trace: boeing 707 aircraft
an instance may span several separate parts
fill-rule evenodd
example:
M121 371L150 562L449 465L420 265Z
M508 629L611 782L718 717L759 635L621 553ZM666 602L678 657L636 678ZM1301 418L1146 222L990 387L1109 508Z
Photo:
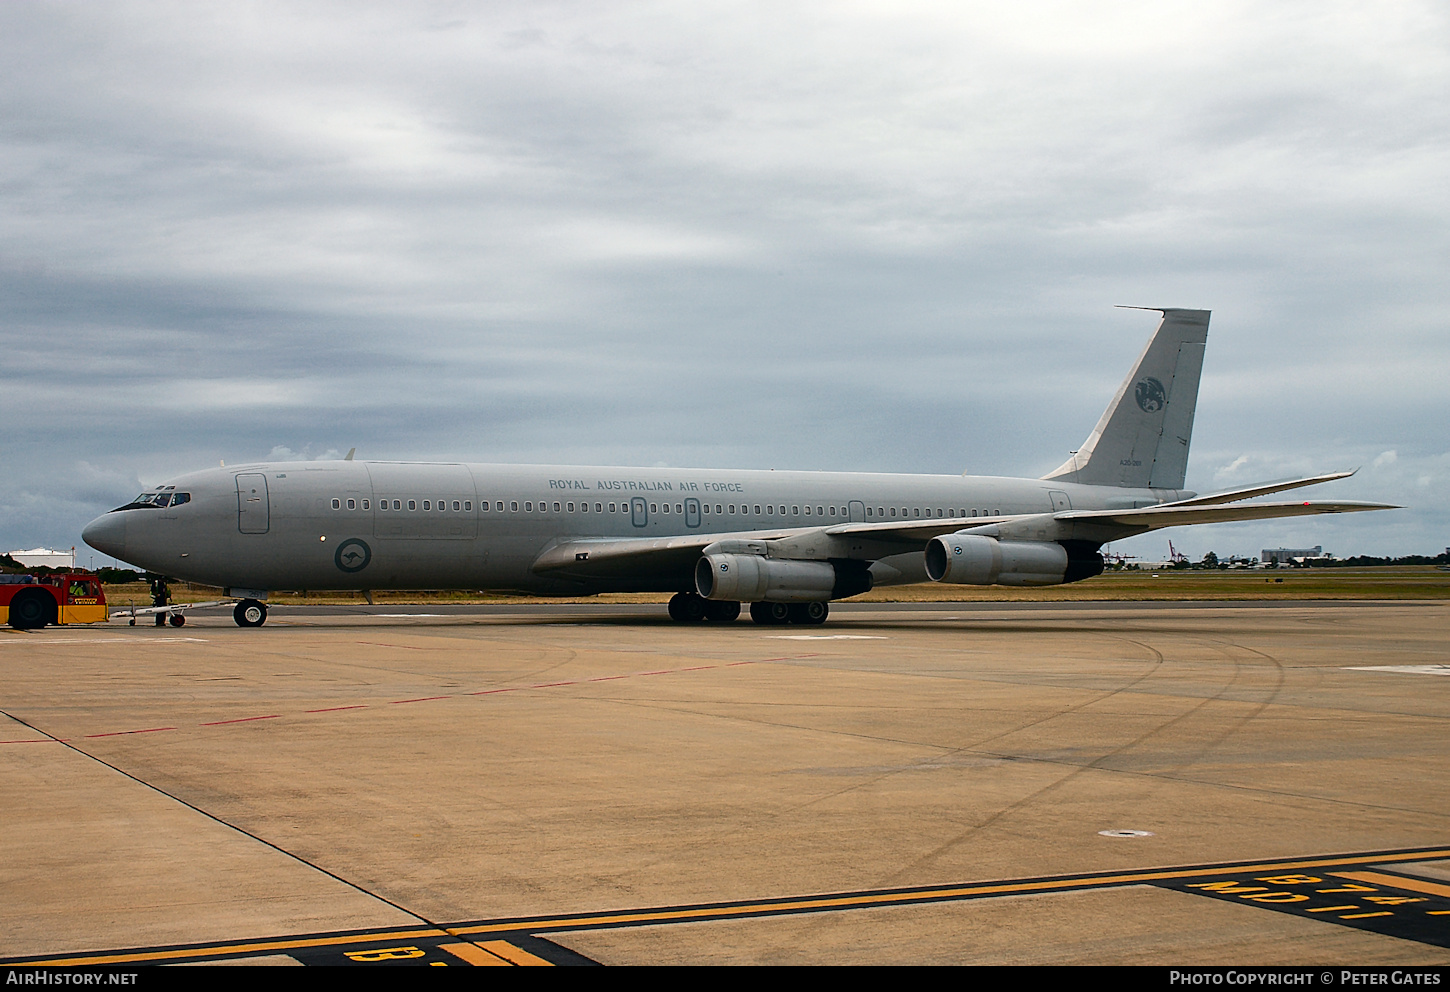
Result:
M206 470L177 478L90 522L82 533L87 545L153 573L227 589L238 625L257 627L265 623L269 590L499 589L568 596L607 592L671 592L670 615L678 621L733 621L746 602L756 623L822 623L831 601L889 585L927 581L961 584L1048 585L1085 580L1103 571L1102 544L1169 526L1394 508L1370 502L1242 502L1246 499L1345 477L1348 472L1270 483L1204 496L1183 489L1210 311L1170 308L1085 443L1066 463L1040 479L928 475L351 461L262 463Z

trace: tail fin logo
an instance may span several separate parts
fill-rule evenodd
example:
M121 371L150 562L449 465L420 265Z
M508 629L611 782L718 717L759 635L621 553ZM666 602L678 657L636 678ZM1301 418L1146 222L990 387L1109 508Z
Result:
M1163 409L1166 403L1166 392L1162 384L1158 379L1151 377L1146 377L1136 382L1135 397L1138 406L1145 412L1154 413Z

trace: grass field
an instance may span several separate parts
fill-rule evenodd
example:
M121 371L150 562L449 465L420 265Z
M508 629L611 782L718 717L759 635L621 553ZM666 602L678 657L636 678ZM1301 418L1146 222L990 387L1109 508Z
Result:
M1071 585L1030 588L955 586L931 583L883 588L854 598L852 602L1124 601L1219 600L1405 600L1450 599L1450 573L1428 566L1394 566L1369 568L1293 569L1233 572L1173 570L1112 572ZM664 603L670 598L664 594L605 594L593 597L550 598L463 592L402 591L373 593L377 604L574 602L585 603L631 602ZM275 604L353 604L365 602L360 592L289 593L275 591L268 601ZM105 586L106 596L112 607L149 605L149 592L144 582ZM173 584L173 602L193 602L221 598L219 589Z

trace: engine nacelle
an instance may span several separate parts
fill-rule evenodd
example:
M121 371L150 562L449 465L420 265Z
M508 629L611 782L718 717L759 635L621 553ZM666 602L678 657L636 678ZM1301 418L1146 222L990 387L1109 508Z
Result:
M1001 541L981 535L948 534L933 538L925 549L925 565L928 576L934 581L953 584L989 585L994 584L1023 586L1062 584L1069 569L1069 553L1060 543Z
M837 570L830 562L782 560L747 554L710 554L698 560L695 572L696 591L705 599L747 602L816 602L832 599L838 584ZM856 589L851 594L866 590Z

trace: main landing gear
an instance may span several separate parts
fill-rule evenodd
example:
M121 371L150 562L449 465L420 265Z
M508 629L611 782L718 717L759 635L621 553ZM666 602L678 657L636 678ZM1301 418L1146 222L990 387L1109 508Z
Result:
M237 625L244 627L260 627L266 622L267 608L263 602L253 599L245 599L237 603L234 609L234 618Z
M702 621L729 622L736 620L741 612L741 604L737 602L708 600L694 593L677 593L669 602L669 616L677 622L689 623ZM750 615L755 624L772 625L789 623L810 625L823 624L827 618L829 610L827 602L789 603L757 602L750 605Z
M829 605L825 602L789 603L758 602L751 604L750 613L753 621L762 625L775 625L789 623L811 625L823 624L829 615Z
M739 602L707 600L693 593L678 593L669 601L669 616L677 622L697 622L701 621L722 622L732 622L738 618L741 608Z

